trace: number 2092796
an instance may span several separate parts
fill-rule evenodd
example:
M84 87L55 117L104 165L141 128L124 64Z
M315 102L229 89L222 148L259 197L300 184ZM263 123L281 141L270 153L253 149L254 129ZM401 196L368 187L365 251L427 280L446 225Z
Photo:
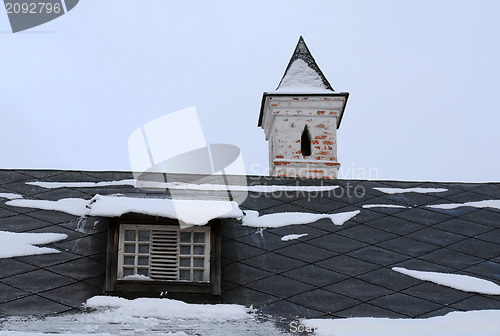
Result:
M19 13L28 14L39 14L46 13L48 14L53 13L57 14L61 12L62 8L60 3L55 3L55 4L43 2L33 2L15 3L11 3L7 2L5 5L7 14L21 14Z

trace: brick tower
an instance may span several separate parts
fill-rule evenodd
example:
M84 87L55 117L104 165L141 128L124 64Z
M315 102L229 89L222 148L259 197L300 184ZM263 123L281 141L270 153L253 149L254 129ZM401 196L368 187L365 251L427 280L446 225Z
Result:
M349 94L345 92L335 92L319 68L301 36L283 76L276 90L269 92L264 92L262 102L258 126L263 127L269 146L269 156L270 174L274 176L336 179L340 165L337 158L337 146L336 131L340 125Z

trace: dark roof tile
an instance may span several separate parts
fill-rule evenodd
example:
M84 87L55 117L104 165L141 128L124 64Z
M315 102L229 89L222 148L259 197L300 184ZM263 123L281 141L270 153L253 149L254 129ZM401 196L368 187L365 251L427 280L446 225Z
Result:
M331 233L318 238L307 241L307 243L318 247L324 249L338 253L344 253L358 249L366 245L361 242L345 237L340 236L333 233Z
M482 225L476 222L472 222L459 219L451 219L451 220L440 223L433 226L434 229L438 229L447 232L455 234L459 234L464 236L471 237L485 233L493 230L491 226Z
M391 265L411 258L407 255L397 253L385 248L377 247L379 246L370 245L349 253L349 256L379 265L384 266Z
M404 237L398 237L378 244L376 245L388 250L400 254L415 257L439 249L439 246L429 244L415 240Z
M271 314L284 317L300 317L307 316L311 318L318 318L323 317L327 314L318 310L308 308L302 305L285 300L282 300L269 304L265 306L260 309L261 312L267 314Z
M223 293L223 302L228 304L237 303L243 303L248 305L252 305L256 308L263 306L268 305L279 300L277 296L272 295L246 287L236 287Z
M394 234L403 235L411 233L419 230L425 228L425 226L418 224L414 222L403 219L390 216L385 216L385 217L370 221L365 224L374 228L386 231Z
M385 231L384 231L365 225L359 224L338 232L338 234L360 241L371 244L377 243L392 239L393 238L398 236Z
M318 262L316 265L333 271L347 275L352 277L380 268L380 266L376 264L369 262L364 261L345 255L339 255L339 256Z
M394 271L389 268L382 268L363 274L358 277L363 280L364 280L376 285L397 291L400 291L409 288L418 284L422 283L422 281L402 274L398 272Z
M363 280L355 278L351 278L322 288L326 290L344 295L347 295L361 301L365 302L369 300L390 294L392 290L382 287L373 284Z
M415 297L403 294L404 293L394 293L386 296L369 301L370 304L378 306L382 308L394 311L405 315L409 317L415 317L419 315L427 313L435 310L441 308L441 305L425 300Z
M290 277L276 276L272 276L251 283L246 285L248 287L257 291L263 292L283 299L297 295L301 293L315 289L315 287L311 285L288 278Z
M320 287L338 282L347 279L348 277L347 275L332 271L325 268L319 267L314 264L309 264L302 267L294 269L290 271L281 274L281 275L309 284Z
M394 216L408 221L417 223L428 226L447 221L453 217L448 215L435 213L430 211L419 208L415 209L408 210L401 213L395 214Z
M296 259L309 263L313 263L322 260L326 259L332 256L336 256L337 253L310 245L306 244L294 244L296 245L287 246L276 250L273 252L283 255Z
M268 252L263 254L244 260L244 263L250 265L254 267L261 268L276 274L288 271L305 265L305 263L294 258L287 257L276 253Z
M429 262L446 266L456 269L458 269L473 265L477 263L481 262L481 258L473 256L456 251L451 250L446 248L440 249L421 256L418 258L425 260Z
M75 282L75 280L58 274L41 269L33 271L12 276L7 278L3 278L1 281L6 284L11 286L28 292L35 293L56 288L59 287L70 284Z
M466 298L473 296L474 294L458 290L448 287L440 285L430 282L425 282L415 286L402 291L402 293L427 300L436 303L444 305L448 305L452 303L458 302Z
M399 318L404 318L408 316L402 314L379 307L367 303L363 303L359 305L348 309L340 311L334 313L335 317L349 318L354 317L361 317L384 318L390 318L394 319ZM364 327L360 324L357 330L360 330ZM371 328L367 326L367 332Z
M59 304L51 300L49 300L37 295L31 295L26 297L25 297L5 303L0 304L0 313L11 315L25 316L28 315L42 315L60 313L65 312L71 310L71 307Z
M308 308L318 310L326 314L331 313L338 311L347 309L355 306L361 303L361 301L336 293L331 292L321 289L317 289L315 290L296 295L288 299L290 301L299 305L304 306Z
M55 302L77 309L81 309L82 303L86 301L89 296L96 296L102 294L102 290L88 284L81 282L73 283L66 286L58 286L57 288L47 291L45 291L39 294L41 296L49 299Z

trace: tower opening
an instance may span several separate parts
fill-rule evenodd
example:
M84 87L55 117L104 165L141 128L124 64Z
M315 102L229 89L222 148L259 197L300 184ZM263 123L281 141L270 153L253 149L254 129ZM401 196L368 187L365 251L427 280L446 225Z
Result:
M306 124L302 133L301 140L301 152L303 156L310 156L311 154L311 136L309 132L308 127Z

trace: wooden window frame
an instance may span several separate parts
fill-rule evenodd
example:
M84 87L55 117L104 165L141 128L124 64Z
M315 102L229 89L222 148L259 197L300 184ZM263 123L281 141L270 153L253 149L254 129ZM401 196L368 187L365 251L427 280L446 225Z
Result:
M158 225L179 226L178 220L173 219L134 214L127 214L117 218L110 219L108 230L107 262L106 271L106 284L105 289L108 294L129 297L138 297L142 296L153 297L169 297L182 298L183 295L195 295L200 294L209 301L219 301L221 293L221 255L220 220L216 219L211 221L206 225L210 227L210 273L208 282L202 282L146 280L128 280L118 279L118 254L120 230L120 225L124 224L145 225L145 229L148 225Z

